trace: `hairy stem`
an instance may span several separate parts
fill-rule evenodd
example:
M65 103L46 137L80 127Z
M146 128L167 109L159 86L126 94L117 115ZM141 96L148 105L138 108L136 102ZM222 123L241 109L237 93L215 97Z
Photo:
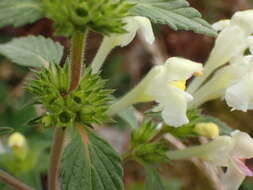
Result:
M4 171L0 169L0 180L1 180L6 183L18 190L34 190L33 188L28 186L25 184L21 182L17 179L14 177L10 175Z
M84 32L86 33L77 32L72 36L71 51L71 66L70 83L69 92L75 90L78 86L80 80L83 61L85 45L87 35L88 31ZM61 155L63 147L65 133L65 129L62 127L55 127L53 142L51 150L50 158L50 162L48 174L48 190L58 190L59 188L58 175L58 171L60 167L60 163Z
M69 91L72 91L76 89L79 83L80 78L81 74L82 65L83 63L84 53L86 38L88 31L84 32L86 33L77 32L73 35L72 39L71 50L71 67L70 84Z
M58 190L59 186L58 179L58 172L60 165L60 159L62 151L64 140L65 132L64 128L60 127L55 127L53 142L50 155L50 162L48 174L48 190Z

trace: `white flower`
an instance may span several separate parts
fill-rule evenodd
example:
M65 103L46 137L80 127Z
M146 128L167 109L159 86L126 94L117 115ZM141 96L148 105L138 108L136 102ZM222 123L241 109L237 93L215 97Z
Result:
M252 110L253 108L253 72L251 68L251 72L245 73L245 76L242 76L242 78L226 89L225 98L226 101L229 106L232 107L232 110L240 110L245 112L248 110Z
M137 31L138 32L143 36L146 41L146 42L151 44L153 43L155 39L151 23L149 19L145 17L139 16L129 16L131 17L126 17L124 21L125 21L126 25L124 27L127 32L123 34L111 34L110 36L106 36L104 37L100 47L91 65L93 73L97 73L101 67L109 53L111 52L111 50L117 46L119 46L123 47L127 45L132 42L132 41L136 35Z
M193 92L194 100L189 107L197 107L207 101L221 97L221 98L225 98L226 101L229 106L232 107L232 110L237 110L246 111L253 108L253 87L252 89L253 83L253 56L240 56L231 60L231 63L217 71L211 79L194 93Z
M115 36L113 37L118 38L118 44L116 45L120 45L122 47L127 45L132 42L138 30L142 36L143 35L146 42L152 44L154 41L155 40L153 31L151 23L149 19L145 17L139 16L133 16L131 17L127 17L125 20L126 24L125 28L128 32L124 34Z
M227 169L221 177L221 181L224 187L224 190L238 190L241 184L246 176L253 176L252 172L244 163L244 159L249 159L253 157L253 139L246 133L238 131L231 132L231 136L220 136L210 142L206 144L188 148L182 150L176 151L172 151L168 152L168 157L172 159L183 159L193 157L197 157L207 161L217 166L222 167L226 167Z
M220 32L215 42L215 45L204 68L204 76L197 78L191 83L189 87L188 92L192 93L196 91L205 81L213 72L217 68L224 65L234 57L241 56L250 45L250 36L253 32L253 21L252 23L253 15L253 10L246 10L248 11L243 11L235 13L231 20L226 20L220 21L212 26Z
M185 91L185 81L189 78L195 73L202 73L202 66L201 64L184 59L182 58L174 57L170 58L162 65L155 66L147 75L136 87L120 100L111 106L108 111L108 115L112 115L116 113L120 110L132 104L140 102L155 101L159 104L155 111L162 111L162 116L166 123L169 125L177 127L189 122L186 115L187 107L187 102L193 99L191 95Z
M247 133L236 131L231 134L231 137L225 136L217 137L220 138L226 139L227 142L223 144L216 144L220 147L224 147L222 148L222 152L216 151L214 146L205 156L204 155L205 159L213 163L218 166L227 167L227 170L222 177L221 181L224 186L224 190L235 190L239 189L241 183L242 183L246 176L253 176L252 172L244 163L244 159L249 159L253 157L253 140ZM220 141L218 139L213 141Z

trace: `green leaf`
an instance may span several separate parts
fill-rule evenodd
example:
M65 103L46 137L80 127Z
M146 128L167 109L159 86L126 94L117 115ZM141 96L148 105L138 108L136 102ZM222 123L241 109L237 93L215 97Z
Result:
M0 46L0 53L10 59L14 62L21 65L26 66L30 66L34 67L50 65L48 64L51 62L59 63L62 57L63 53L63 48L60 44L55 42L50 39L45 38L41 36L36 37L34 36L30 36L26 37L16 38L8 43L1 45Z
M44 15L41 5L41 1L39 0L1 0L0 3L0 27L2 27L8 25L12 25L16 27L22 26L26 24L32 23L39 19L43 17Z
M146 168L147 173L145 188L143 189L148 190L168 190L168 189L158 173L154 168Z
M148 167L150 168L146 168L147 174L147 176L145 182L145 190L179 190L181 185L179 181L177 180L173 180L169 182L163 180L159 173L157 172L155 168Z
M129 2L136 3L136 6L133 8L131 10L133 14L147 17L153 21L154 23L167 24L174 30L191 30L197 33L203 34L211 36L216 36L216 32L212 28L206 21L201 18L201 14L195 9L191 7L189 7L189 3L185 0L128 0Z
M123 185L122 181L123 173L121 164L121 160L116 153L108 143L91 132L80 127L79 129L79 133L77 133L65 150L63 157L62 164L61 178L62 184L62 190L123 190Z
M2 136L10 134L15 130L13 128L1 126L0 129L0 136Z

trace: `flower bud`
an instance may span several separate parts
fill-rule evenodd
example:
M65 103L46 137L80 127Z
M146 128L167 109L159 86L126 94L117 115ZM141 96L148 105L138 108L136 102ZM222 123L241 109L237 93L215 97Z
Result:
M26 140L24 136L20 133L18 132L13 133L9 138L8 141L8 146L11 147L15 147L20 148L26 146Z
M219 136L219 128L215 123L210 122L206 123L200 123L196 124L195 128L192 130L199 135L210 138L211 139L213 139Z
M8 145L12 150L15 156L17 156L17 157L22 159L25 158L27 151L27 144L26 139L21 133L17 132L16 132L12 134L11 134L8 140Z

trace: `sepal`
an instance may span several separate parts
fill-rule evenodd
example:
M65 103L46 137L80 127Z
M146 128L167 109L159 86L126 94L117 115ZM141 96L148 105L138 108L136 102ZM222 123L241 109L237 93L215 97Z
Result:
M125 1L103 0L82 1L80 0L44 0L43 4L47 17L55 21L55 31L57 35L70 36L76 31L83 32L87 30L85 29L90 29L94 31L99 32L103 34L108 35L112 33L124 33L125 31L123 27L125 24L122 19L129 15L128 11L133 5Z
M112 90L103 89L106 81L102 79L98 74L92 74L90 68L86 68L82 75L78 88L74 91L68 92L69 80L69 74L68 61L62 69L59 65L54 64L50 64L50 67L44 69L40 72L36 72L36 79L29 82L27 89L32 93L36 95L37 102L43 105L46 111L41 117L33 121L40 124L45 127L55 126L62 127L72 127L76 122L81 123L85 125L90 126L94 123L99 124L109 119L106 113L109 101L112 99L108 96L112 93Z

